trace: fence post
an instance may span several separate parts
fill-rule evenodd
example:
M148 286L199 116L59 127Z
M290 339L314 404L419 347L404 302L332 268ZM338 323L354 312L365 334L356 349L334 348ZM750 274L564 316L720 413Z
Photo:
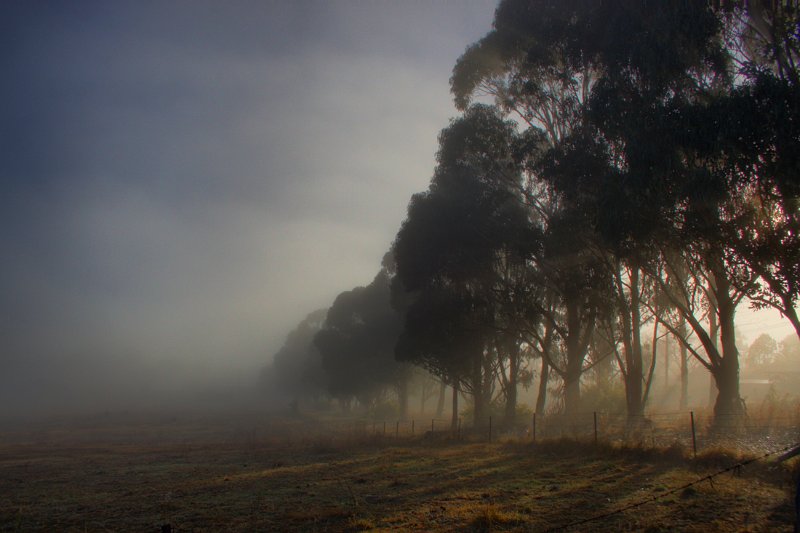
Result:
M597 415L597 411L593 412L594 433L594 442L595 446L597 445L598 441L598 436Z
M489 432L488 439L491 444L492 441L492 418L490 414L489 419Z
M398 438L399 436L399 421L397 421L396 424L396 432L395 437Z
M536 441L536 414L534 411L532 421L532 438L534 444Z
M431 433L435 432L434 431L434 425L435 419L432 419L431 424Z
M384 421L383 424L383 435L385 438L386 434L386 421Z
M461 427L462 421L461 417L458 418L457 435L457 440L461 441Z
M693 411L691 411L690 414L691 427L692 437L693 450L694 456L696 459L697 452L696 435L694 415Z
M414 419L412 419L411 424L411 432L412 438L414 435L415 423Z

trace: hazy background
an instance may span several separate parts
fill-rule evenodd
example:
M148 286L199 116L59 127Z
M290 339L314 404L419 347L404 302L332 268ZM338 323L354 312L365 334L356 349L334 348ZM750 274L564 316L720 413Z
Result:
M370 282L402 221L410 194L425 188L432 172L437 133L455 113L447 87L451 67L463 49L489 30L495 2L470 0L300 2L296 1L32 2L19 0L0 3L0 55L4 75L0 88L0 177L2 181L0 299L0 416L43 411L102 410L163 403L201 390L207 395L236 383L249 385L292 327L313 309L329 305L338 292Z
M339 292L370 282L401 223L410 195L425 188L432 172L438 132L454 114L447 78L460 53L490 29L495 2L478 0L194 1L80 2L11 0L0 3L0 181L2 188L0 211L0 416L168 406L201 396L211 403L225 401L232 387L252 387L261 368L281 345L286 334L311 310L328 306ZM741 317L738 324L750 342L763 330L779 340L791 330L771 316Z

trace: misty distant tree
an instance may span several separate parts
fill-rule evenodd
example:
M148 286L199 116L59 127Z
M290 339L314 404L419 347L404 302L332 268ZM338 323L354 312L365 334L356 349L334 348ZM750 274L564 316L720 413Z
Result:
M321 356L313 342L315 336L322 327L327 314L327 309L321 309L311 313L304 318L293 331L288 334L283 346L273 357L271 365L266 368L264 374L267 386L277 390L282 394L292 397L295 403L304 398L316 401L327 392L326 377L323 369Z
M760 366L772 363L776 358L778 354L778 343L768 334L762 332L751 344L747 351L747 359L748 365L755 366Z
M353 399L368 408L374 406L390 388L397 393L401 418L406 416L408 400L408 380L410 376L410 368L394 360L394 348L402 325L401 316L391 307L390 274L384 267L369 285L352 289L337 296L320 331L315 336L314 343L321 354L330 394L345 406L349 406Z

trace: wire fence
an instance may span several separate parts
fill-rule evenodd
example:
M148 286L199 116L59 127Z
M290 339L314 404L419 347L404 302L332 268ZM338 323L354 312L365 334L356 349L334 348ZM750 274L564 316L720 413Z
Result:
M764 417L717 417L706 411L649 412L642 417L630 417L623 413L593 411L570 414L528 415L527 420L517 417L511 424L498 416L486 416L480 424L471 418L459 417L454 423L452 419L416 417L404 420L368 418L337 418L299 421L291 427L291 438L309 441L322 439L368 440L389 444L400 441L473 442L509 441L530 442L564 439L586 442L660 448L679 446L695 454L707 449L721 448L754 454L759 454L800 441L800 414Z

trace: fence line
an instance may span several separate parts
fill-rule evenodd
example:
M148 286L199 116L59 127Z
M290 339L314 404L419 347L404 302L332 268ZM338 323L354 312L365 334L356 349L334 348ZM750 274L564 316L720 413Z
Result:
M464 422L460 416L454 428L451 419L436 418L390 419L359 419L298 422L294 429L297 437L377 437L385 439L402 439L415 438L441 440L445 439L475 441L513 440L534 442L564 438L598 443L625 444L653 447L685 446L696 454L703 449L719 446L755 453L762 453L773 447L800 439L800 416L771 417L767 420L756 418L742 418L725 431L712 423L715 419L710 413L687 411L651 412L642 417L632 418L622 413L593 411L569 415L532 415L526 423L510 424L497 423L489 417L479 426Z
M629 510L663 499L705 481L711 481L716 477L732 471L736 472L743 467L774 455L785 453L800 446L800 442L777 449L776 449L756 457L744 460L708 475L699 478L693 481L680 486L637 501L614 510L583 519L572 522L546 530L546 532L564 531L571 528L606 519Z

